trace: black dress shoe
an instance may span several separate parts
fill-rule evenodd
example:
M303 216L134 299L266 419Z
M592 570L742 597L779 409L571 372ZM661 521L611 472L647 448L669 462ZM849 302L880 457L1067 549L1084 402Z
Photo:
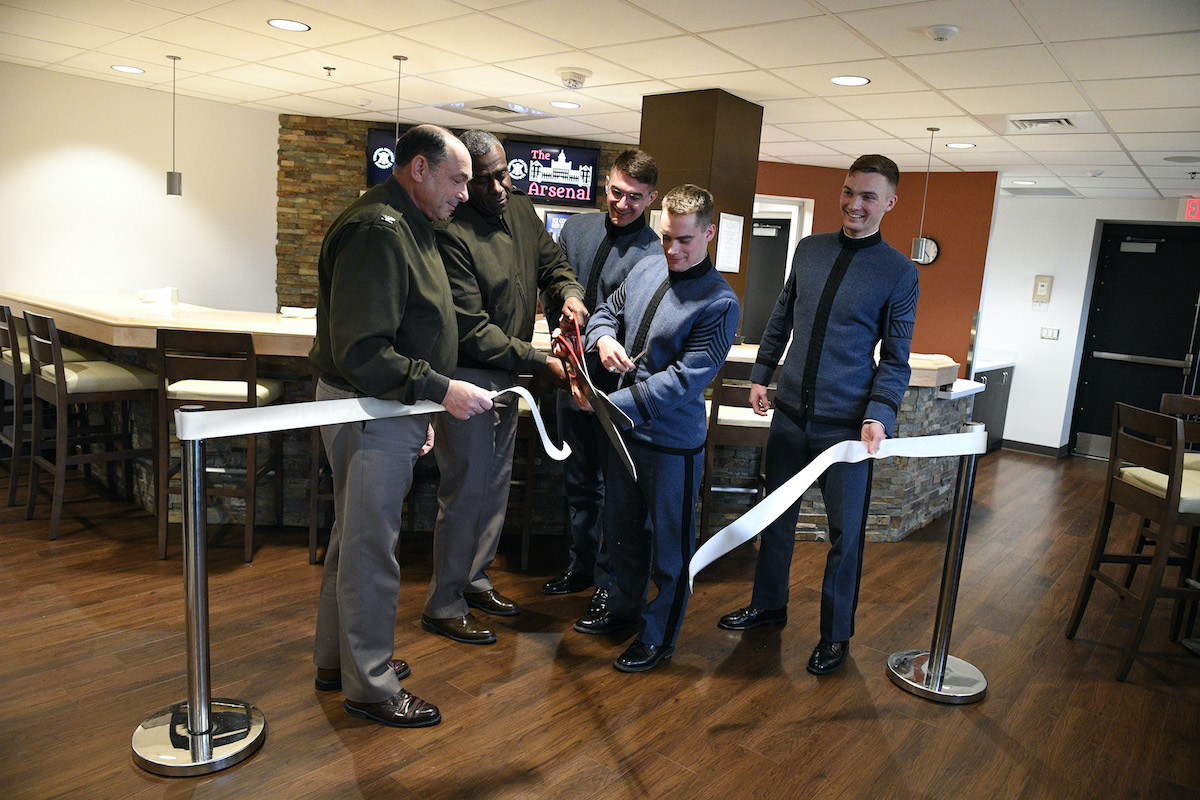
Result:
M609 633L633 628L636 624L634 620L618 617L607 611L596 614L589 613L575 622L572 628L577 632L596 635Z
M719 628L727 630L740 631L766 625L772 625L785 626L787 621L787 607L771 610L760 609L753 606L748 606L722 616L717 624Z
M635 641L626 650L613 664L616 669L623 672L643 672L653 669L666 660L672 657L674 650L674 646L657 646Z
M557 576L547 581L544 585L542 590L545 595L558 595L576 593L594 585L592 576L567 569Z
M832 642L822 637L812 653L807 665L807 672L816 675L822 675L830 673L841 667L848 653L848 641L838 642Z
M505 597L493 589L480 592L464 592L463 597L468 606L481 610L489 614L499 616L516 616L521 610L517 603Z
M609 590L606 588L598 587L593 594L589 604L588 612L588 616L598 616L604 613L607 609Z
M341 670L337 668L318 668L315 683L315 688L320 691L329 691L342 690ZM404 660L393 659L389 662L399 681L407 678L411 673L411 668Z
M441 619L422 615L421 626L424 630L442 635L460 643L485 645L495 643L497 639L495 633L485 627L469 612L465 616Z
M425 727L438 724L441 720L440 712L436 707L402 689L396 694L379 703L364 703L348 700L344 701L344 710L351 716L376 721L388 726L406 728Z

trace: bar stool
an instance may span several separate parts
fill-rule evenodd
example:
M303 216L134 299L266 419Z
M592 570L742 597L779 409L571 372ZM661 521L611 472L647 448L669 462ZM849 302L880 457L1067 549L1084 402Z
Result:
M708 421L705 444L705 463L700 490L701 510L697 538L702 539L707 536L712 506L712 495L718 493L753 494L758 501L765 495L765 454L773 409L765 417L755 414L749 405L749 380L753 363L726 361L711 383L711 399L707 401ZM760 448L759 468L752 478L750 486L720 485L714 483L716 448L720 445ZM774 385L767 391L770 398L774 398Z
M171 461L171 420L174 410L184 405L201 404L208 410L256 407L272 403L283 397L283 383L277 379L259 379L252 337L249 333L159 329L157 342L159 402L158 423L158 478L156 512L158 517L159 559L166 559L171 479L181 472L181 463ZM244 562L252 561L257 481L274 472L275 523L282 524L283 502L283 433L277 430L271 434L271 450L268 458L260 467L257 456L257 437L252 434L245 436L246 461L244 486L208 486L208 495L245 498ZM229 474L236 471L225 467L205 466L208 474Z
M1185 581L1194 573L1197 529L1200 524L1200 472L1184 468L1184 455L1188 445L1200 442L1200 423L1119 403L1115 405L1109 461L1102 508L1090 555L1066 634L1069 639L1075 636L1096 580L1138 604L1138 619L1127 644L1117 672L1118 681L1127 678L1158 598L1176 599L1170 637L1177 640L1185 601L1200 599L1200 590L1189 587ZM1141 529L1154 545L1153 554L1108 551L1108 543L1114 512L1118 505L1155 524ZM1102 572L1103 564L1145 564L1151 568L1139 595L1115 578ZM1164 585L1167 566L1180 568L1176 586ZM1185 533L1182 541L1176 536L1179 529Z
M4 419L11 420L11 434L6 425L0 422L0 442L9 447L11 452L10 478L7 505L11 507L15 505L21 462L27 449L26 422L30 411L25 399L29 382L30 356L20 340L27 336L24 320L13 315L9 306L0 304L0 383L12 388L12 398L10 402L7 390L1 387ZM100 356L82 349L61 347L63 362L102 360Z
M49 539L56 539L59 532L65 487L66 471L69 466L105 463L108 467L110 488L115 484L113 467L117 461L125 462L124 477L127 501L133 502L132 461L140 457L154 458L154 448L138 448L133 445L129 413L129 401L147 400L154 415L155 375L147 370L103 360L65 362L56 327L51 318L25 311L33 402L30 447L30 483L26 519L33 519L40 480L39 468L53 470L55 477ZM72 429L70 408L95 403L102 404L101 420L98 424L85 417ZM44 403L54 407L54 438L46 437ZM115 402L121 405L121 427L113 427L112 406ZM92 449L103 444L103 450Z

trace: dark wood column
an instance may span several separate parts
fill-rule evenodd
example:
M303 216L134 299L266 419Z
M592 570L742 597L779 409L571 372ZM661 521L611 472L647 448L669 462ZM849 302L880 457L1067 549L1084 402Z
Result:
M643 100L639 146L656 157L660 167L659 188L660 196L681 183L693 183L708 189L714 194L719 236L719 216L722 212L741 216L744 222L738 273L723 273L740 298L744 298L745 276L752 221L763 107L719 89L647 95ZM715 239L709 253L716 256Z

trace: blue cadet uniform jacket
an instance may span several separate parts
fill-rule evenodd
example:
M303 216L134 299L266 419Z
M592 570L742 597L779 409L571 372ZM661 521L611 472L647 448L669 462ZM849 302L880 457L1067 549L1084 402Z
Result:
M797 245L791 272L762 337L751 381L768 385L794 330L801 336L811 331L810 339L794 341L779 378L775 406L795 419L858 427L867 419L878 420L892 436L897 413L910 378L909 355L919 289L917 271L912 261L883 241L880 233L854 240L839 232L807 236ZM874 347L880 342L880 364L874 363Z
M622 284L592 316L585 337L586 349L593 350L601 336L611 335L621 343L631 359L646 349L634 372L626 374L618 389L609 394L613 402L633 420L634 427L627 433L632 439L652 447L689 450L704 446L706 420L703 392L721 367L731 347L741 313L735 292L707 258L685 272L670 272L664 256L650 256L636 265Z

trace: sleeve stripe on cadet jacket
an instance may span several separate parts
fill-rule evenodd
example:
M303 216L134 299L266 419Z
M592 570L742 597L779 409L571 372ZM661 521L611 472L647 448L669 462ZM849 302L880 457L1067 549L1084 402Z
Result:
M889 334L894 337L912 339L913 323L918 294L918 285L914 282L906 298L892 306L891 311L892 317L889 328Z
M715 363L721 363L729 349L729 342L725 322L730 311L727 305L723 312L703 325L699 325L692 330L682 348L684 352L706 352Z

